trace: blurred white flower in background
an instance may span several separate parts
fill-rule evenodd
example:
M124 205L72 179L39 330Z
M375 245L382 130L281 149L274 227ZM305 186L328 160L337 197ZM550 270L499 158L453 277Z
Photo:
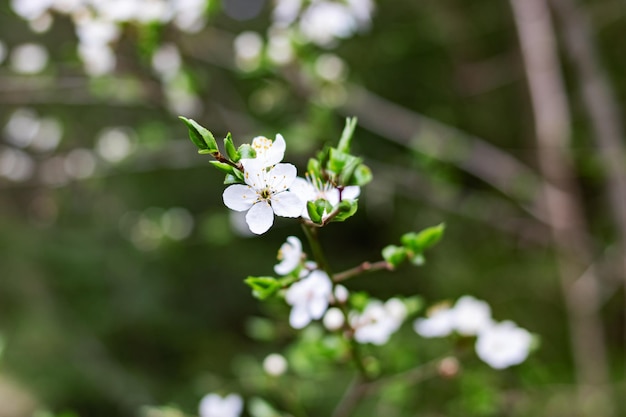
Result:
M533 339L531 333L510 321L495 323L491 316L491 308L486 302L467 295L460 298L452 308L445 306L435 306L427 318L418 318L414 323L414 330L423 337L445 337L456 331L460 334L466 336L477 336L475 348L479 358L495 369L502 369L523 362L527 357L530 351Z
M332 307L327 310L323 318L323 323L326 328L331 331L334 331L342 328L345 322L345 318L343 313L340 309L336 307Z
M321 319L327 309L332 291L332 283L326 272L317 270L310 273L307 277L296 282L289 287L285 295L286 302L293 307L292 308L289 319L291 326L296 329L301 329L308 325L313 320Z
M350 319L351 326L354 328L354 337L357 342L362 343L370 343L380 345L386 344L390 337L401 325L406 317L407 311L403 302L397 298L393 298L384 303L378 300L373 300L369 302L362 313L352 313Z
M48 51L44 46L33 43L27 43L16 46L11 52L10 59L12 69L17 73L26 74L35 74L44 70L48 62Z
M239 34L234 40L235 63L240 70L247 71L252 71L258 68L260 64L262 49L263 51L263 38L256 32L250 31L246 31Z
M199 405L199 417L239 417L243 410L243 399L237 394L231 394L225 397L221 397L219 394L211 393L202 398Z
M454 312L454 322L455 330L464 335L476 335L482 330L490 326L492 322L490 306L484 301L478 300L471 296L462 296L456 303L453 310Z
M453 332L455 327L453 310L448 305L440 305L431 309L427 318L419 318L414 321L414 330L420 335L427 338L436 337L444 337L449 335Z
M34 172L35 166L33 159L26 153L20 150L14 149L6 148L1 150L0 151L0 175L12 181L19 182L25 181L31 178Z
M182 59L178 47L172 43L167 43L160 46L153 54L151 63L153 68L163 79L168 80L173 78L180 70L182 66Z
M280 275L287 275L297 268L302 260L302 243L296 236L289 236L284 244L282 244L278 252L277 259L281 262L274 266L274 271Z
M503 369L523 362L528 357L532 343L532 335L526 330L519 327L511 321L503 321L503 322L492 325L482 330L476 341L475 349L479 358L495 369Z
M288 365L287 361L284 356L274 353L269 355L264 359L263 364L263 368L266 373L272 376L278 376L282 375L286 372Z
M116 163L121 161L127 157L133 150L134 146L134 141L131 137L133 131L128 128L116 127L111 127L100 132L96 139L96 150L103 159L111 163Z

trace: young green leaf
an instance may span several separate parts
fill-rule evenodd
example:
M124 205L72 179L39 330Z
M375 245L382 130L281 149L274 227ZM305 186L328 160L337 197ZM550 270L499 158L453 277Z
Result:
M342 152L346 153L350 153L351 139L352 139L357 122L356 116L351 118L346 118L346 123L339 142L337 149Z
M433 246L441 240L445 229L445 223L438 224L440 225L427 228L417 233L411 232L402 236L401 241L406 248L416 253L421 253Z
M384 260L390 264L395 268L402 264L406 260L408 255L406 248L398 246L392 245L387 245L382 251L382 255Z
M331 220L340 222L344 221L350 217L351 217L357 212L358 206L358 200L342 200L336 208L339 210L339 214L338 214Z
M276 278L272 277L256 277L250 276L243 281L252 288L254 296L259 299L263 300L275 294L281 288L281 284Z
M222 162L216 161L209 161L209 163L219 170L227 174L234 175L236 175L234 171L239 171L235 169L235 168L228 164Z
M229 132L224 140L224 144L226 152L226 153L232 162L237 162L241 159L241 155L240 154L236 149L233 142L232 137L230 132Z
M208 151L208 153L212 153L219 152L216 140L210 131L203 127L192 119L188 119L182 116L179 116L179 119L187 125L190 139L199 149L201 151Z
M253 147L249 144L242 144L238 149L238 153L240 154L241 158L248 159L252 159L256 157L256 152Z
M352 185L363 186L370 182L373 177L370 168L364 164L360 164L355 170L353 175L348 185Z

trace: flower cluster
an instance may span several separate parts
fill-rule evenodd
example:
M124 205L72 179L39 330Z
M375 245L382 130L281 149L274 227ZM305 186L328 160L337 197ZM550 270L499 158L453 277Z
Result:
M456 332L464 336L477 336L475 348L479 358L494 368L503 369L523 362L529 354L532 344L532 335L526 330L509 321L495 323L491 316L491 309L487 303L470 296L462 296L452 308L448 305L439 305L431 309L429 317L417 319L414 323L414 328L417 333L426 338L437 337L444 337Z
M356 124L356 119L348 119L338 148L329 148L317 158L309 161L306 179L297 177L297 168L292 164L282 162L285 154L286 144L282 134L277 134L275 140L260 136L255 137L250 144L244 144L236 149L230 134L224 139L225 154L221 152L212 133L192 120L181 117L188 127L190 138L199 149L199 153L209 154L215 158L213 165L226 174L225 183L229 185L223 193L223 202L230 209L239 212L245 212L246 223L253 234L262 234L269 230L274 222L274 216L293 218L300 218L304 221L321 225L331 221L342 221L353 215L356 211L360 187L371 180L371 173L359 158L349 154L350 141Z

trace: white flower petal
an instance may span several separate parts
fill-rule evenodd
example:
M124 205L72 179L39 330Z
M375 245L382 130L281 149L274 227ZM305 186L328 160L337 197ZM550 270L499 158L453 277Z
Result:
M360 193L360 187L358 186L346 186L342 191L341 195L343 200L353 200L359 197Z
M282 261L274 267L275 272L280 275L286 275L293 271L300 263L302 256L302 244L298 238L294 236L287 237L287 242L283 244L279 250L278 259Z
M300 216L306 204L300 200L296 194L288 191L272 195L271 202L273 211L277 216L295 218Z
M285 152L286 146L285 140L281 134L277 134L273 143L271 147L267 152L266 161L271 165L277 164L282 161Z
M308 305L309 313L312 319L317 319L321 318L328 307L328 299L319 297L311 300Z
M297 176L289 188L289 190L297 194L300 199L304 201L312 201L316 199L316 190L310 182L303 178Z
M246 221L251 231L256 234L264 234L272 225L274 216L271 206L265 201L260 201L252 206L246 215Z
M234 184L225 189L223 193L223 200L225 205L229 208L236 211L244 211L250 209L257 199L258 197L256 192L251 187L240 184Z
M290 315L290 319L289 317L290 324L293 328L298 329L303 328L310 323L311 319L307 310L304 305L297 305L292 308Z
M297 174L297 170L294 165L287 163L280 163L271 168L267 173L267 183L272 191L277 193L279 192L286 191L292 184L296 178Z

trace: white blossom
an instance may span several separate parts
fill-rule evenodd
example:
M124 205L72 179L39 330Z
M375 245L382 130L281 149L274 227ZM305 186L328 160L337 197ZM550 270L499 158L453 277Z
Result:
M246 184L235 184L228 187L223 194L224 204L229 208L236 211L247 211L246 221L251 231L256 234L263 234L273 225L274 215L295 218L301 215L304 203L300 200L296 194L287 190L296 176L296 167L291 164L282 163L268 168L250 164L246 166L244 175Z
M222 398L219 394L211 393L203 397L199 406L199 413L200 417L239 417L243 410L243 401L240 395L232 394Z
M478 335L475 347L477 355L482 360L495 369L503 369L523 362L528 356L532 342L532 335L526 330L519 327L511 321L504 321L500 323L494 324L482 330Z
M319 1L311 4L301 15L299 28L305 38L318 45L324 47L329 47L333 46L337 38L346 38L352 35L359 26L349 7L343 4L326 1Z
M361 314L353 314L351 318L351 324L354 329L354 337L357 342L362 343L372 343L378 345L382 345L386 343L394 332L399 328L407 314L406 308L400 300L392 298L383 304L381 301L377 300L370 301Z
M332 307L327 310L324 316L323 321L324 326L330 331L334 331L340 329L344 324L345 320L344 313L340 309L336 307Z
M332 185L317 178L313 177L307 175L306 179L299 177L296 178L290 188L290 190L297 194L300 199L305 202L302 214L302 217L310 219L306 206L306 201L314 201L320 199L325 199L333 207L337 205L340 201L347 200L351 201L356 199L360 194L360 186L348 186L340 189ZM327 215L326 211L324 214Z
M453 309L454 311L454 322L455 330L464 335L476 335L483 329L491 325L492 321L491 314L491 310L488 304L484 301L479 300L471 296L466 295L460 298L456 303Z
M444 337L450 335L454 330L454 313L450 307L446 306L441 306L433 310L427 318L419 318L414 321L414 330L420 335L427 338L436 337Z
M327 309L332 292L332 282L326 273L319 270L312 272L305 278L292 284L287 291L285 297L287 302L292 308L289 319L290 324L293 328L300 329L308 325L310 321L319 319L323 316Z
M271 167L281 162L284 156L286 145L284 138L281 134L277 134L275 140L273 141L263 136L257 136L252 140L251 147L256 151L256 158L245 158L240 161L246 170L249 167L259 169Z
M264 359L263 364L263 368L267 374L274 376L279 376L285 373L287 369L288 365L287 361L284 356L274 353L269 355Z
M277 258L280 260L280 263L274 266L275 272L280 275L286 275L292 272L300 264L302 257L302 243L296 236L290 236L284 244L280 247Z

